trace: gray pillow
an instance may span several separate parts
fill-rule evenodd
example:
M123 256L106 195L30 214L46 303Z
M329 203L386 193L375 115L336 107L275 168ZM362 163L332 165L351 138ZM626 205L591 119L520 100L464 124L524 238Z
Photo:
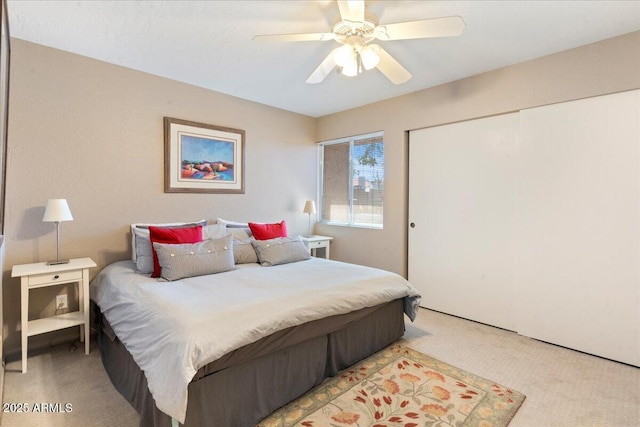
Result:
M170 281L177 280L183 278L218 273L234 269L234 261L232 241L232 236L228 235L219 239L209 239L198 243L190 244L173 244L153 243L153 246L158 256L159 263L161 267L161 277Z
M149 229L133 228L134 236L134 243L135 241L133 252L136 256L135 257L136 268L138 272L145 274L152 273L154 268L151 243L149 236Z
M136 264L137 271L144 274L148 274L153 272L154 266L151 243L149 235L149 226L153 226L165 228L187 228L200 225L206 226L207 222L206 219L189 223L175 223L153 224L131 224L132 238L132 259Z
M234 238L233 242L233 246L234 258L235 264L256 263L259 262L256 253L252 244L253 238L249 237L240 239Z
M295 237L283 237L266 240L254 240L251 242L256 252L259 261L262 266L271 266L310 259L310 255L300 236Z
M249 228L236 228L232 227L226 229L227 232L232 234L235 240L236 239L244 239L248 238L252 236L252 234Z

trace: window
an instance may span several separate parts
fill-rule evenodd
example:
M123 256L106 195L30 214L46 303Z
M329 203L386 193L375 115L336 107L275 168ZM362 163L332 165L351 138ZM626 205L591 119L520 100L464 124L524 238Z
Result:
M319 185L320 205L320 221L328 224L377 228L383 228L384 155L383 132L378 132L369 134L319 143L320 176L318 181Z

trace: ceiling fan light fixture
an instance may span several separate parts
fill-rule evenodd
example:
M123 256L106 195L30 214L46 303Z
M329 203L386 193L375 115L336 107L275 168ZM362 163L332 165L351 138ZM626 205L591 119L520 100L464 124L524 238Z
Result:
M357 76L359 71L357 56L354 54L351 58L346 64L342 66L342 70L341 73L346 76L350 77L354 77Z
M380 58L371 46L367 45L361 49L360 54L361 61L363 66L366 70L370 70L376 67L380 60Z
M334 51L334 61L338 66L343 67L352 60L353 56L353 49L348 45L344 45Z
M306 83L313 84L322 82L337 66L342 75L354 77L366 70L376 68L394 84L402 84L411 79L411 74L395 59L379 45L370 43L377 39L386 41L459 36L463 31L466 24L460 16L452 16L417 20L413 21L380 24L376 15L365 8L365 0L337 0L340 13L337 21L332 25L332 32L258 35L252 39L263 40L290 41L322 41L333 40L342 45L333 49L307 79Z

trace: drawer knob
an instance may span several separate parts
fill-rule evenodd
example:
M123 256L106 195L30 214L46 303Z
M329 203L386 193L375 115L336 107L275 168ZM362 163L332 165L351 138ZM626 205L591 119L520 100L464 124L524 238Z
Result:
M54 279L59 279L60 276L56 274L54 277Z

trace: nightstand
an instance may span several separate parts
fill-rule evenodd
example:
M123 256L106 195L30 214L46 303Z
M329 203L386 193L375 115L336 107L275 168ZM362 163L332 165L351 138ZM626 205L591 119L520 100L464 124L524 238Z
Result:
M89 268L96 267L96 263L90 258L71 259L68 264L48 265L44 262L40 263L17 265L13 266L11 277L21 277L21 324L22 346L22 373L27 371L27 348L28 337L44 333L80 325L80 340L85 342L85 354L89 354L89 338L90 334L89 313ZM79 311L28 321L29 296L29 290L70 283L78 283Z
M312 255L316 257L316 250L319 248L325 248L325 258L330 260L330 243L333 237L313 235L315 236L303 236L302 239L305 245Z

